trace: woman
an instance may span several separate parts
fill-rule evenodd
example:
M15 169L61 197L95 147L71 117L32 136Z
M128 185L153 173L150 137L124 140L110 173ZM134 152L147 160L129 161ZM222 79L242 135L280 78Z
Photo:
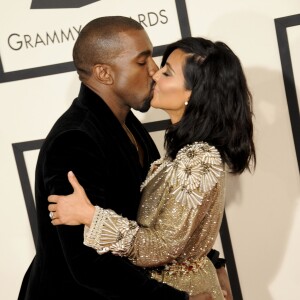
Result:
M240 62L236 55L222 42L214 43L206 39L193 37L180 40L168 46L162 60L162 68L152 77L156 83L151 106L162 109L168 113L172 123L165 133L165 157L153 163L146 179L141 188L143 192L137 222L121 217L111 210L94 207L90 202L74 176L69 174L70 181L74 188L74 194L67 196L50 196L49 201L55 203L48 206L52 216L54 225L65 224L70 225L85 224L84 244L95 249L100 254L110 251L116 255L127 256L134 264L148 268L152 277L193 295L203 292L208 292L216 299L223 299L214 266L206 256L214 244L219 231L224 209L225 174L227 170L234 174L240 174L246 169L250 170L251 160L256 161L253 134L251 97Z

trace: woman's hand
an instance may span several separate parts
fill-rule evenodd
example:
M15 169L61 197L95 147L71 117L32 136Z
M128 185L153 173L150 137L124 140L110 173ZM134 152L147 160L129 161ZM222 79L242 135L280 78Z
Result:
M88 198L83 187L79 183L72 171L68 172L68 179L74 190L72 194L66 196L56 195L51 195L48 197L48 201L51 202L48 207L52 221L50 222L54 225L78 225L83 224L89 226L91 224L95 210L95 207L91 203Z

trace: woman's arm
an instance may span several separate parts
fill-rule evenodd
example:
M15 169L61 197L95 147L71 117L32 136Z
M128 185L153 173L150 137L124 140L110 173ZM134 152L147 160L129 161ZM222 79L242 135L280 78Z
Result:
M82 224L86 225L84 235L84 244L95 249L100 254L110 251L114 254L122 256L127 256L137 265L145 267L159 265L170 262L178 256L185 244L194 229L195 224L199 222L205 214L208 205L204 203L199 209L192 209L176 201L175 196L165 195L168 199L165 206L161 211L157 219L151 228L147 228L139 227L137 223L121 216L109 209L104 209L98 206L93 206L87 196L84 189L79 183L73 173L69 171L68 178L74 190L72 194L65 196L52 195L48 197L48 201L52 203L48 207L49 211L53 213L52 220L52 225L77 225Z
M91 225L92 212L91 205L84 192L84 189L80 186L75 177L69 174L69 179L74 189L74 194L65 197L53 196L49 197L49 201L57 202L57 208L55 205L49 206L49 211L55 211L54 216L53 224L73 224L82 223L92 227L85 231L85 244L95 249L100 253L111 251L115 254L129 256L135 264L142 266L153 266L167 263L178 257L195 228L205 215L211 203L208 201L202 201L204 195L210 191L214 186L219 175L215 179L212 183L206 183L206 187L201 188L195 184L195 176L192 179L191 183L192 188L185 195L182 191L183 179L186 185L187 179L182 177L182 170L186 170L186 165L191 166L194 164L195 168L192 175L197 175L198 165L201 169L201 158L195 156L191 159L183 153L181 153L182 162L173 173L173 178L169 178L172 182L174 186L174 193L165 192L164 196L166 200L163 208L150 228L138 228L137 224L122 217L110 210L105 210L101 208L97 208ZM212 162L214 175L218 173L222 169L220 165L220 158L210 157L212 149L210 151L201 156L205 162L205 166L208 171L207 164L208 158ZM201 178L196 177L197 181L201 181ZM67 214L73 210L73 214ZM62 207L66 207L61 211Z

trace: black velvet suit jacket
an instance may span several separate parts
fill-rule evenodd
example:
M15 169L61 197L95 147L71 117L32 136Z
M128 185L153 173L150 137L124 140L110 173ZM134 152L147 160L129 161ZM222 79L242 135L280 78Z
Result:
M47 198L49 194L68 194L73 191L67 180L67 171L72 170L86 190L88 195L92 202L106 208L110 208L130 219L135 219L140 198L139 187L149 168L149 164L159 156L158 152L149 135L134 115L130 112L126 121L127 125L143 147L144 153L144 169L140 166L137 153L120 124L108 107L99 97L82 84L79 96L55 124L46 139L40 151L36 171L35 192L39 238L35 257L24 278L18 300L56 300L147 299L185 299L185 294L148 278L144 269L134 266L125 258L114 256L110 254L98 255L96 251L83 245L83 226L53 226L50 221Z

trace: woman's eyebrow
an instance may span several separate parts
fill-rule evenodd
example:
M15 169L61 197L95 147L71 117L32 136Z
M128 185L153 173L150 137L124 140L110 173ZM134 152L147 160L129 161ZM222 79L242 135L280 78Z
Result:
M169 64L171 63L166 62L165 66L166 64L170 70L174 73L175 73L175 72L171 65Z

